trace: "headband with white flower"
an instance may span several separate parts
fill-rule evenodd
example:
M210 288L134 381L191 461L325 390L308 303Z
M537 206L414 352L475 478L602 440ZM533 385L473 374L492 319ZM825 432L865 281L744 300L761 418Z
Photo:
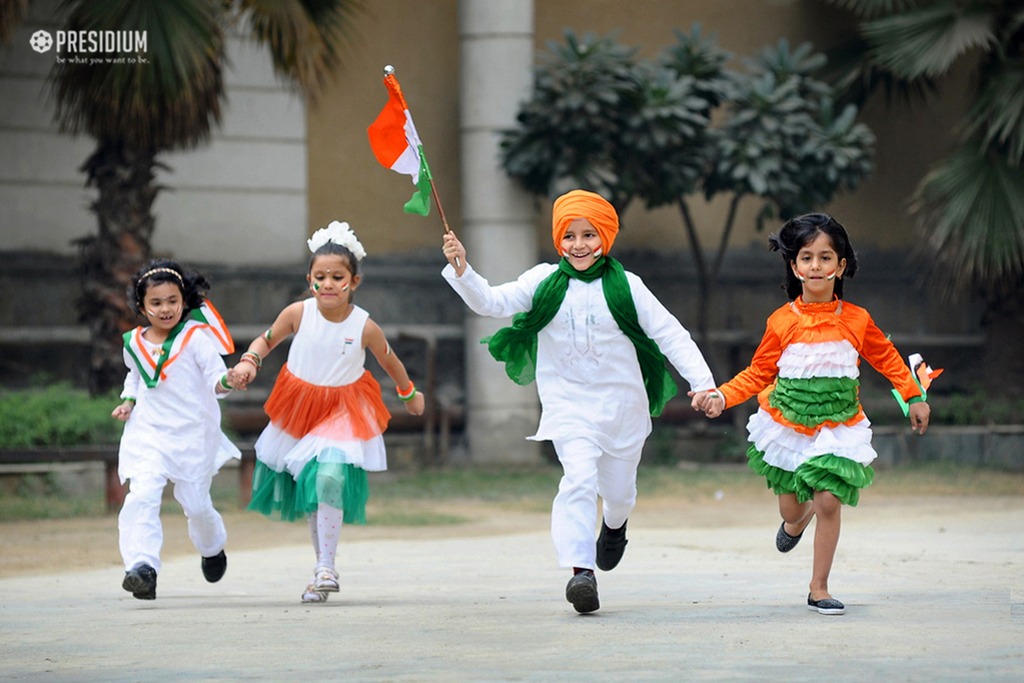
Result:
M362 260L366 254L365 250L347 222L332 221L326 228L319 229L306 241L311 252L315 253L319 248L329 242L345 247L354 255L357 260Z

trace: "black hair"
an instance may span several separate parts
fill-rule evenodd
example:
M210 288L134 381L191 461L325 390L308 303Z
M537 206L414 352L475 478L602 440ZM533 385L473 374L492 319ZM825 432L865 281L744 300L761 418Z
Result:
M835 279L834 293L839 299L843 299L843 280L855 276L857 269L857 257L844 227L831 216L821 213L811 213L793 218L786 222L778 232L769 237L768 242L771 250L781 252L785 266L785 279L781 289L786 290L789 299L794 300L802 294L802 284L793 271L793 265L801 249L816 238L818 234L824 234L829 237L840 260L845 259L846 265L842 276Z
M132 280L128 295L129 302L134 311L140 313L144 310L144 297L150 286L166 283L177 284L182 296L183 302L182 320L186 319L192 310L201 307L211 286L204 276L191 268L185 267L170 259L155 259L139 270Z
M333 242L328 241L317 249L312 255L309 264L308 272L311 272L313 264L317 257L325 255L337 255L343 257L347 262L348 268L353 278L358 275L358 259L348 248Z

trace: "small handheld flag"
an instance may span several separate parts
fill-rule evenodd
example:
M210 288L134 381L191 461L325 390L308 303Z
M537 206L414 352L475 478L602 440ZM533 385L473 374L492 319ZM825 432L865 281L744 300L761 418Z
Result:
M915 353L908 356L908 362L912 372L912 376L915 382L921 390L922 399L927 400L927 391L932 381L942 373L944 369L932 370L924 360L921 354ZM909 405L904 401L899 392L893 389L892 392L895 399L902 409L905 416L909 416Z
M432 190L432 176L416 128L400 87L394 76L394 68L388 65L385 69L384 83L389 90L389 99L375 121L368 128L369 141L375 155L382 165L397 172L412 176L412 181L419 189L404 206L405 212L429 215Z

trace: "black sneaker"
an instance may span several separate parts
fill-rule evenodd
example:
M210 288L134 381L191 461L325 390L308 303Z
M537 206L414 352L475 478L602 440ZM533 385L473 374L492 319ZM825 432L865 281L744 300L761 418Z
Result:
M845 607L842 602L833 598L828 598L820 600L812 600L810 593L807 600L808 609L815 611L823 615L843 615L845 611Z
M588 613L598 610L600 606L595 575L592 570L585 570L573 576L566 586L566 597L578 613Z
M143 564L126 572L122 585L123 589L133 594L136 599L145 600L152 600L156 598L156 594L157 574L154 568L147 564Z
M626 522L619 529L611 530L602 520L602 528L596 544L596 566L603 571L610 571L618 565L624 553L624 548L628 542L625 535L626 531Z
M225 552L223 550L215 556L202 558L201 565L202 571L206 581L213 583L218 581L222 578L226 571L227 561Z
M795 536L789 535L785 530L785 521L780 526L776 538L776 542L777 550L784 553L788 552L796 547L803 535L803 531L799 534Z

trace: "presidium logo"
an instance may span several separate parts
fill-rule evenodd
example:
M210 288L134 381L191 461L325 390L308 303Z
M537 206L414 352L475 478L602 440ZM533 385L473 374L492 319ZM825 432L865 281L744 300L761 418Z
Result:
M147 63L147 31L72 31L60 30L56 31L56 41L49 31L38 30L30 37L30 45L37 53L46 53L56 45L55 56L58 63L99 64L97 63L124 64Z

